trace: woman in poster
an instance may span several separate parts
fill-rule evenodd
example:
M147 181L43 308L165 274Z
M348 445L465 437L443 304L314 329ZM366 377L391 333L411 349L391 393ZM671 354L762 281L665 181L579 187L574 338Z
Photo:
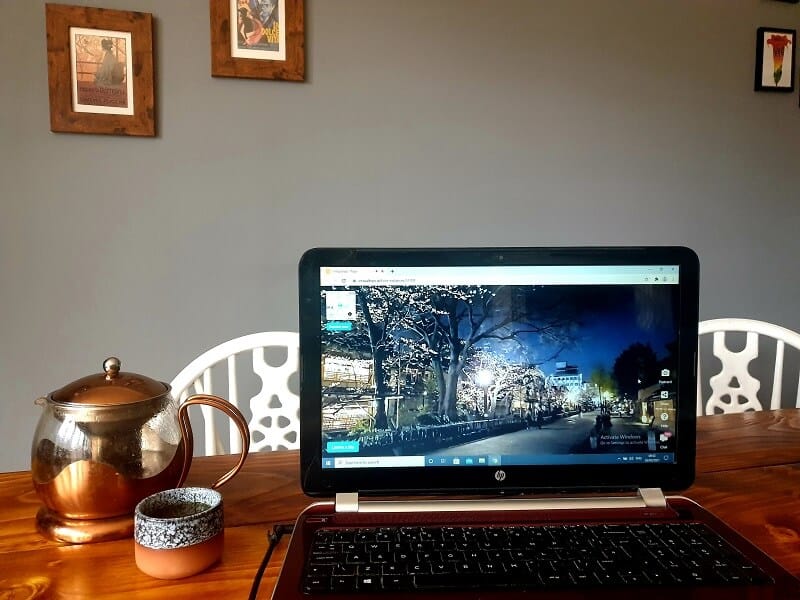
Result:
M247 5L240 4L238 9L239 41L240 46L246 46L255 45L261 38L263 30L263 25L255 18Z
M252 47L269 44L268 38L270 32L278 27L278 14L276 10L277 4L276 0L238 0L238 35L240 47Z
M101 45L103 49L104 53L99 67L95 74L95 83L102 86L118 85L124 83L124 67L122 63L117 61L113 53L113 43L111 39L106 38L101 41Z

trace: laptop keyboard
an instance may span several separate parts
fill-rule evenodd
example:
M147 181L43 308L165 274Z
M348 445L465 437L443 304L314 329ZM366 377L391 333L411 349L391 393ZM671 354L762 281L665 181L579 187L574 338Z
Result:
M493 589L533 589L644 585L741 585L770 583L770 578L702 523L643 523L623 524L463 527L390 527L347 529L321 529L315 532L303 580L303 591L307 594L424 590Z

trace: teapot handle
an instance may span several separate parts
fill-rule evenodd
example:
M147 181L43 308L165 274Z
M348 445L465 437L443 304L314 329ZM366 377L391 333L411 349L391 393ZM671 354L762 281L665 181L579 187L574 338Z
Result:
M186 399L178 408L178 420L184 442L185 451L182 472L176 487L180 487L186 479L192 462L193 452L193 435L189 418L188 409L190 405L207 405L222 411L234 421L242 438L242 450L237 465L221 477L210 488L217 489L236 475L243 465L249 452L250 438L248 426L244 416L234 405L220 397L206 394L195 394Z

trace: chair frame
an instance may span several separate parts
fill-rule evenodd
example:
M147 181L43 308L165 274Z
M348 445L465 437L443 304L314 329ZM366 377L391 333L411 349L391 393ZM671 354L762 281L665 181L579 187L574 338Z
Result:
M241 336L222 343L206 351L192 361L174 377L171 383L172 394L182 403L193 393L214 394L212 368L226 360L227 366L228 391L225 399L239 409L239 394L236 370L236 356L252 350L253 371L262 381L261 390L249 400L252 417L249 423L251 442L251 451L257 451L269 445L274 449L278 445L291 449L299 448L299 396L288 389L288 378L299 369L298 333L289 331L268 331ZM204 451L207 456L224 453L216 428L213 408L201 405L205 432ZM276 368L267 364L263 357L265 347L287 347L287 361ZM241 438L235 424L231 422L229 429L230 453L241 453ZM272 396L277 396L282 405L280 409L269 408ZM283 437L289 432L295 432L295 441L291 442ZM281 427L278 423L279 417L288 419L288 425ZM256 441L252 437L255 432L261 433L265 439ZM262 421L266 418L271 418L271 427L266 427Z
M747 367L750 362L758 357L758 344L759 336L765 336L776 340L776 352L773 373L772 390L769 408L775 410L781 408L785 344L800 350L800 334L778 325L762 321L742 318L718 318L699 322L698 336L713 334L713 354L722 361L723 366L720 372L708 378L712 388L712 395L705 402L702 395L702 383L699 346L698 351L697 384L697 415L714 414L714 408L719 408L724 412L744 412L748 410L764 410L756 395L762 383L748 374ZM746 346L741 352L730 352L725 343L726 332L741 332L746 334ZM732 377L737 377L741 386L737 395L747 399L746 403L735 402L728 385ZM800 409L800 378L799 376L795 404ZM730 403L722 402L721 397L727 395L732 399Z

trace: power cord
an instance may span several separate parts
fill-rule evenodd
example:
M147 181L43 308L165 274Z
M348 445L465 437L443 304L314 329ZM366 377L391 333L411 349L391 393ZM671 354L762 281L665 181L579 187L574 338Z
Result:
M274 525L271 531L267 534L268 540L268 546L263 557L253 581L250 593L248 597L249 600L256 600L258 591L262 577L277 544L284 535L293 531L294 527L294 523L280 523Z

